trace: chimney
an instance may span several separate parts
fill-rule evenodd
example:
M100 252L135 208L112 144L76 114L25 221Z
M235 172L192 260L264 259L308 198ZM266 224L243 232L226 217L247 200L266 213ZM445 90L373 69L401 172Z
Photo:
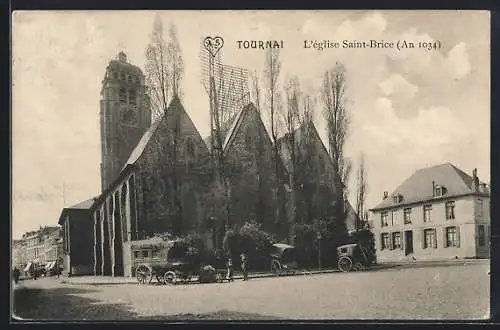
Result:
M383 198L384 200L388 198L388 191L384 191L383 194Z
M432 194L434 198L436 195L435 182L433 179L432 184Z
M473 184L472 182L473 187L472 188L474 192L479 192L479 180L477 174L477 168L474 168L473 173L472 171Z

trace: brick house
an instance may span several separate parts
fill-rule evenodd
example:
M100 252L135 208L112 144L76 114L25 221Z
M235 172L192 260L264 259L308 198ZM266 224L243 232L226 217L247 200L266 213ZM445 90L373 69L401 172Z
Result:
M449 163L418 170L398 187L392 194L384 193L384 199L375 207L371 209L373 228L376 238L377 260L382 261L423 260L434 260L464 258L489 258L490 208L490 194L488 186L480 181L475 169L471 176Z

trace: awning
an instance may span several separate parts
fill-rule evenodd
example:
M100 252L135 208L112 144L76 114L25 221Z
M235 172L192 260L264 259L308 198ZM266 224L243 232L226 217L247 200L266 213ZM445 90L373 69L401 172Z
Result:
M27 264L24 270L24 272L25 272L29 271L32 265L31 261L30 263Z

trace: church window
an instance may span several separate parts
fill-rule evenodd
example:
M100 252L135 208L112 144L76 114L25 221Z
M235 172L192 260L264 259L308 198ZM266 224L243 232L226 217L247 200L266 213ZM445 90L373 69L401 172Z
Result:
M195 157L195 149L193 141L190 139L188 139L187 142L187 152L189 157L191 158Z
M137 98L136 91L134 89L130 89L129 92L129 104L134 105L138 104L137 103Z
M127 101L127 91L123 88L122 87L119 91L119 99L120 103L126 103Z

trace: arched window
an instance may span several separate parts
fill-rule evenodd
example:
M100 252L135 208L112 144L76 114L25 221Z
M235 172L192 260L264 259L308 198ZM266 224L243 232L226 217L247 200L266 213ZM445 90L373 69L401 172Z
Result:
M188 157L193 158L195 157L195 147L193 142L192 139L189 138L186 142L187 146L187 153Z
M127 103L127 93L126 89L122 88L119 91L119 99L120 103Z
M137 103L137 95L135 90L134 89L130 89L129 92L129 104L134 105L138 104Z
M128 83L132 83L133 81L133 77L130 75L127 76L127 81Z

